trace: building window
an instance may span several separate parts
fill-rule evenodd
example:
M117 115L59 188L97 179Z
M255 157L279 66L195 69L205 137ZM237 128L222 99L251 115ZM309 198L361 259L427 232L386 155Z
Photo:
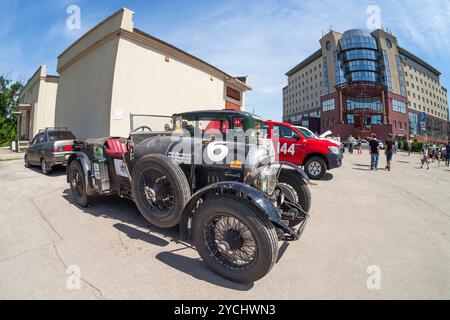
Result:
M324 75L323 73L324 81L324 90L323 88L324 95L328 94L329 92L329 86L328 75L328 71L327 58L325 57L323 57L323 61Z
M346 82L345 77L345 75L342 63L341 62L338 53L338 51L335 51L333 56L334 60L335 75L336 81L336 85L344 84Z
M364 109L369 110L369 109L376 112L384 112L384 106L380 99L378 97L374 98L363 98L349 97L347 100L347 109L350 110Z
M386 38L386 44L388 48L392 48L392 46L393 46L391 41L389 40L391 39Z
M382 116L380 115L374 115L372 116L371 117L371 124L376 125L382 124Z
M401 113L406 113L406 103L396 100L393 99L392 101L393 111Z
M391 79L390 68L389 64L388 55L386 50L383 50L382 54L383 56L383 62L385 69L385 84L388 88L389 91L392 91L392 83Z
M347 114L347 124L355 124L355 119L353 114Z
M393 124L394 129L396 129L397 125L397 123L394 119Z
M324 112L332 110L336 109L335 108L335 99L331 99L329 100L323 101L323 110Z
M405 96L405 82L403 70L400 56L397 55L396 58L398 73L399 80L400 86L400 94L403 96Z
M410 111L409 116L409 121L410 133L413 135L417 135L418 133L418 117L416 113L411 113Z
M239 91L229 87L227 87L227 97L229 97L235 100L240 101L241 101L241 95Z

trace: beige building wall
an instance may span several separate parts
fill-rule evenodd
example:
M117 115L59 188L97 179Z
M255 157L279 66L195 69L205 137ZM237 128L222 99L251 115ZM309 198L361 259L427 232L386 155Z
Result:
M29 130L29 139L32 139L37 133L41 129L55 126L55 112L58 83L58 77L47 75L46 65L41 65L25 86L21 94L20 100L22 105L29 105L32 107L28 110L22 110L21 122L20 127L21 136Z
M59 56L58 67L60 82L58 89L57 108L55 116L56 125L69 127L77 137L84 138L102 137L111 135L128 136L130 129L130 113L170 115L174 113L203 109L224 109L227 103L232 103L231 107L244 107L244 91L252 89L239 79L230 76L201 60L171 45L135 29L133 22L133 11L123 8L92 29L72 45ZM241 101L233 100L227 93L227 87L234 88L241 93ZM135 126L143 125L148 123L144 122Z
M109 136L110 127L111 99L116 56L118 44L118 38L104 44L100 47L81 58L66 69L60 72L60 83L58 88L57 103L55 122L56 126L68 127L74 133L76 137L83 138Z
M191 111L202 109L224 109L224 82L219 78L177 59L170 57L154 48L121 36L119 42L114 79L112 100L111 104L110 127L111 135L124 136L129 134L130 126L129 117L130 113L165 115L172 115L173 113ZM146 122L143 118L138 122L134 126L149 124L153 130L163 129L163 122L160 128L155 128L155 124ZM116 119L119 114L123 115L121 119Z
M329 89L328 93L323 94L328 94L336 91L335 86L336 88L336 79L334 65L334 53L338 48L339 44L339 40L342 38L342 34L338 32L332 31L323 37L320 41L321 48L323 57L325 57L327 61L328 81L329 85ZM329 42L329 46L327 46Z
M283 90L283 104L284 106L283 115L288 116L293 118L292 121L296 121L295 114L318 108L320 108L320 98L323 94L323 61L321 57L304 66L304 67L288 77L288 85Z
M444 120L448 120L448 94L445 89L441 86L439 77L412 60L408 59L403 60L405 73L406 86L409 103L409 107L414 110L419 112L423 112Z
M399 56L399 50L397 40L394 36L382 30L375 30L372 34L377 40L379 50L383 53L383 49L387 54L392 85L392 92L396 94L401 95L400 82L399 74L397 66L397 56ZM388 39L392 45L390 49L387 41ZM403 96L406 96L406 87L404 92ZM400 68L403 69L403 65L400 65Z

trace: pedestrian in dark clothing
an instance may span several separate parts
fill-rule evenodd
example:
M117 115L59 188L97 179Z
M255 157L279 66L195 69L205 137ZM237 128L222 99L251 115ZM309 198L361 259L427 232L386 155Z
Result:
M389 134L388 137L390 137L386 140L385 145L385 152L387 163L386 169L389 171L391 171L391 162L393 157L394 149L394 142L392 139L392 134Z
M373 133L372 138L369 143L369 146L371 158L371 168L372 172L373 170L377 171L378 167L379 155L379 147L380 149L379 143L377 139L376 134L374 134Z

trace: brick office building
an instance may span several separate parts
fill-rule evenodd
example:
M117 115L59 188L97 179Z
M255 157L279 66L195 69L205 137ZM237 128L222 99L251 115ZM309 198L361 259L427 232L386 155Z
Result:
M371 33L364 30L350 30L342 34L332 30L320 40L321 48L309 57L287 72L288 84L283 90L283 121L310 127L313 131L322 132L330 130L344 138L350 135L365 137L375 132L383 140L389 133L393 133L398 139L414 136L420 141L427 139L432 142L443 143L448 139L449 132L447 91L440 83L440 72L421 59L399 46L396 39L393 35L382 30L376 30Z

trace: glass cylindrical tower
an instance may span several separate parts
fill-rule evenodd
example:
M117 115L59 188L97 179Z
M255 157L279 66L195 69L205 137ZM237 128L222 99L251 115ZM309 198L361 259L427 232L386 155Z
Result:
M368 31L355 29L344 33L340 41L341 57L345 74L346 83L359 82L366 82L378 84L382 82L382 78L380 73L381 69L379 65L378 48L377 41Z

